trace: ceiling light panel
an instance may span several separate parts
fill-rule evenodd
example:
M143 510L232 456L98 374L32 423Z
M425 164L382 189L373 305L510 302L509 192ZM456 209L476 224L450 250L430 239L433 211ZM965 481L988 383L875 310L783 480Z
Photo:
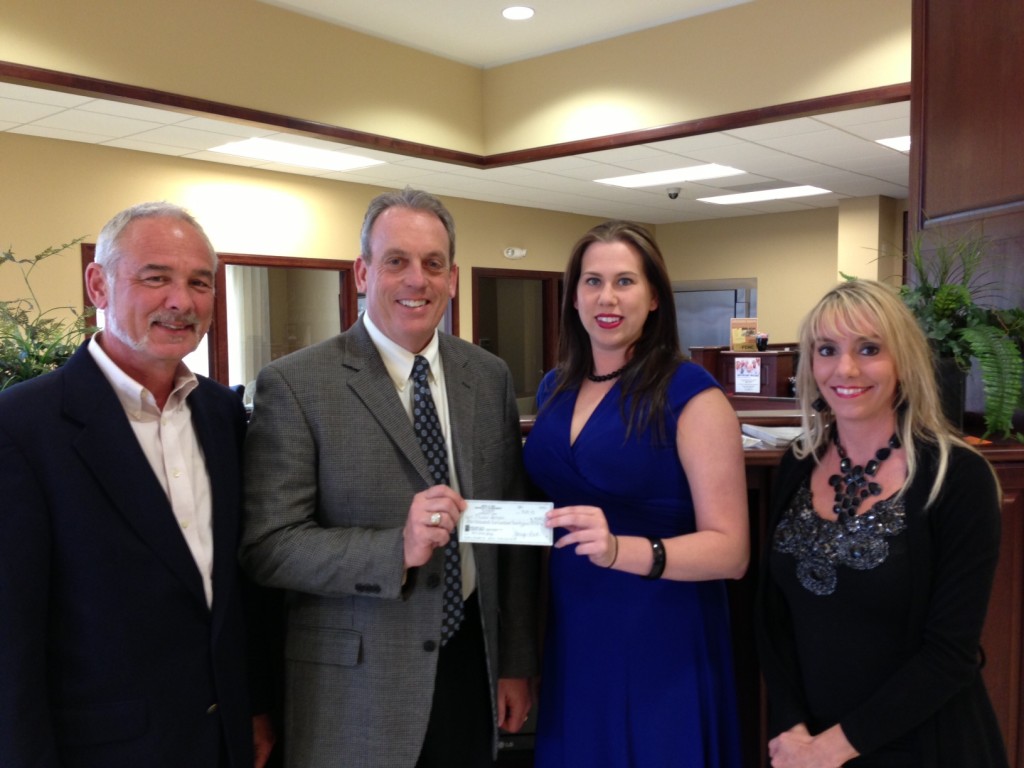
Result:
M384 161L372 159L335 151L303 146L261 138L252 138L242 141L232 142L211 148L211 152L240 156L270 162L337 172L378 165Z
M632 188L638 188L682 183L692 181L719 178L744 174L745 171L730 167L716 164L705 164L701 165L610 178L596 179L596 183Z
M505 8L502 12L502 16L508 20L517 21L528 20L534 16L534 10L526 6L511 6Z
M812 186L797 186L773 189L703 198L699 198L700 202L712 203L722 205L743 204L757 202L786 199L825 194L830 194L830 190Z
M902 152L909 152L911 144L911 136L902 136L875 140L877 143L895 150Z

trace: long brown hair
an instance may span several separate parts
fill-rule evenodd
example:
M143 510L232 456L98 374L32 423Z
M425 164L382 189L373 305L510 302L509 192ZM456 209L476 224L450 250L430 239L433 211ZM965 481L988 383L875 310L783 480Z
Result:
M594 243L624 243L639 255L644 275L657 301L657 308L648 314L639 337L627 354L628 359L621 378L622 407L628 435L635 431L639 434L653 425L657 439L665 440L664 417L667 406L668 385L678 364L686 359L680 350L673 293L662 253L650 232L640 225L628 221L612 220L591 228L573 247L564 275L564 290L560 321L559 359L554 394L570 389L578 389L587 375L593 371L593 358L590 338L580 319L574 300L581 275L584 252ZM631 402L626 414L627 398Z

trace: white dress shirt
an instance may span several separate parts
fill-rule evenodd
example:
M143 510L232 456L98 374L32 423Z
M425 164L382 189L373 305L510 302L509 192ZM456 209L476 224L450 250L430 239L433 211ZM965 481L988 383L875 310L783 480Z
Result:
M208 606L212 605L213 589L212 584L213 544L211 487L205 460L191 421L191 413L186 398L199 384L195 376L183 363L179 367L172 392L161 412L152 393L125 373L106 353L95 338L88 343L88 350L117 395L141 447L169 501L174 515L200 573Z
M363 321L370 337L376 347L395 386L398 395L411 421L412 417L413 391L411 376L416 355L405 349L383 334L373 323L368 314L363 312ZM461 494L455 469L445 377L439 350L438 334L437 330L426 347L418 354L426 359L430 367L429 385L441 425L447 449L450 488ZM468 598L475 588L475 562L471 544L459 543L463 598Z

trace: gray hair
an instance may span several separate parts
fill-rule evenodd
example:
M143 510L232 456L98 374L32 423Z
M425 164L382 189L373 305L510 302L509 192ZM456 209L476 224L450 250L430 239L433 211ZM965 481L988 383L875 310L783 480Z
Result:
M122 254L119 247L119 242L125 228L135 220L145 218L169 218L178 220L191 226L200 236L208 248L212 261L212 268L216 272L218 259L212 244L202 227L190 213L180 206L164 201L138 203L118 213L105 224L98 237L94 257L95 262L103 267L108 281L112 281Z
M445 228L449 241L449 267L455 262L455 227L453 217L441 201L433 195L424 191L413 189L407 186L403 190L384 193L380 194L371 201L363 220L360 239L361 253L363 260L367 263L371 262L370 236L373 225L382 213L392 207L400 207L430 213L436 215Z

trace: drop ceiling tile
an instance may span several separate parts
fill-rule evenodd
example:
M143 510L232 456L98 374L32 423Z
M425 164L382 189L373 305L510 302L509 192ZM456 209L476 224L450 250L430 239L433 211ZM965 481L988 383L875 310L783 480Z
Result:
M38 120L34 124L44 127L92 134L102 137L101 140L114 137L122 137L142 133L160 125L149 121L143 121L78 110L66 110Z
M255 166L256 169L303 176L317 177L326 173L323 169L307 167L283 163L270 163L262 162Z
M210 118L182 116L186 118L176 124L183 128L219 134L229 138L221 138L222 143L232 138L245 138L272 137L277 134L269 128L264 128L237 123L226 120L219 120Z
M580 158L597 162L615 165L624 165L630 162L642 159L654 157L664 154L654 147L647 145L636 145L632 146L580 154Z
M905 198L907 194L907 188L875 179L859 176L852 176L847 179L834 185L834 191L841 194L845 197L861 197L884 196L900 199Z
M55 105L8 98L0 98L0 119L18 124L29 123L65 111L64 107Z
M872 176L879 172L883 172L887 169L898 168L903 171L903 177L909 180L909 156L899 153L900 157L896 158L862 157L851 157L844 164L844 170L863 175Z
M674 139L670 139L651 145L664 152L685 156L695 151L718 148L740 143L736 138L723 133L710 133Z
M556 158L524 163L520 167L528 169L537 170L552 173L558 173L588 166L593 162L577 156L571 156L569 157Z
M724 135L747 141L761 141L767 139L802 135L822 130L822 126L811 118L799 118L790 120L778 121L723 131Z
M34 124L23 125L7 132L45 138L97 144L103 141L103 137L94 134L90 134L57 128L53 128L33 123Z
M79 111L89 112L143 121L155 124L167 124L181 122L190 116L169 110L126 103L101 99L94 99L77 107Z
M844 130L854 135L873 141L881 139L910 135L908 120L894 119L861 124L845 127Z
M92 97L66 93L47 89L0 82L0 96L25 101L68 108L72 108L92 100Z
M192 129L179 125L166 125L135 135L135 139L193 150L206 150L225 143L224 134Z
M828 114L816 115L814 119L832 126L851 126L891 119L897 119L906 120L909 129L909 102L903 101L888 104L844 110Z
M873 142L841 132L823 131L796 137L788 137L765 140L765 145L776 150L818 162L842 166L852 158L882 156L886 148Z
M189 150L185 149L141 141L131 137L124 137L101 142L104 146L174 156L183 156L187 154Z
M260 165L263 161L254 158L250 158L203 150L197 151L185 150L187 158L237 166L248 167L254 167Z
M386 163L381 165L371 166L350 171L326 173L323 178L345 181L351 179L362 179L372 183L381 183L410 178L418 172L413 167ZM420 172L425 175L432 172L424 170Z

